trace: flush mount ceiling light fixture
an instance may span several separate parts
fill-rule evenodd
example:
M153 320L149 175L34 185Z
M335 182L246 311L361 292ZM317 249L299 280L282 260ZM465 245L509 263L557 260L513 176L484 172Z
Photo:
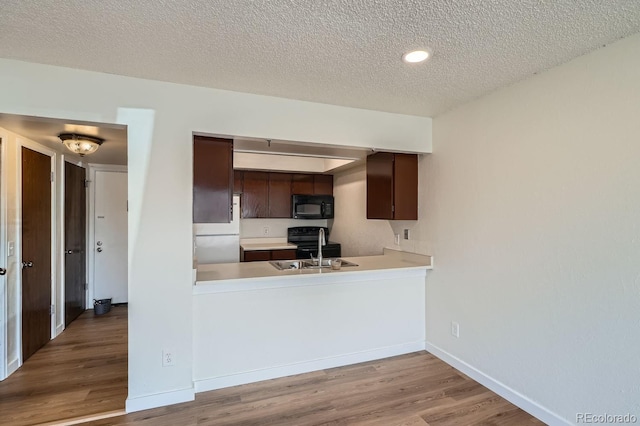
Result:
M429 52L428 52L424 50L416 50L404 54L401 59L406 63L417 63L425 61L430 56Z
M61 133L59 137L66 147L72 152L82 156L93 153L97 150L104 141L104 139L98 137L83 135L75 133Z

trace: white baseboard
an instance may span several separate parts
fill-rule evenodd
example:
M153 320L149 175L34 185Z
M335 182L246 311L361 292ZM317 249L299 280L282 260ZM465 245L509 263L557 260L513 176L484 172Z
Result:
M192 401L195 399L195 393L193 388L189 388L140 397L132 398L127 398L125 411L128 413L150 409L169 405Z
M424 341L416 341L393 346L353 353L278 366L244 372L230 375L198 380L194 382L196 393L256 382L332 368L380 359L423 350L425 349Z
M55 338L61 334L65 329L65 325L63 324L61 324L56 327L56 333L54 337Z
M20 366L20 360L17 358L12 361L8 363L7 368L7 377L8 377L16 371L17 371Z
M426 341L425 347L427 351L484 386L535 417L549 425L571 425L572 423L547 409L518 392L473 367L465 362L434 345Z

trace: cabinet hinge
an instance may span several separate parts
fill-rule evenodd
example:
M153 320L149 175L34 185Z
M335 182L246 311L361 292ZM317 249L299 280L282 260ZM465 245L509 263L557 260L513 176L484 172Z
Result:
M84 181L83 179L84 187L87 188L89 187L89 183L92 181L86 179Z
M52 172L54 171L50 172L50 182L54 182L54 172Z
M85 282L84 285L84 289L85 291L88 290L88 283Z
M392 212L395 212L395 205L392 205Z
M55 307L54 305L50 305L50 315L54 315L55 313Z

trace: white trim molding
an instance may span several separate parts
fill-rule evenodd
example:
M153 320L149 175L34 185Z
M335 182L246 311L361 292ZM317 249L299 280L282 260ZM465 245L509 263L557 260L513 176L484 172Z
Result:
M7 197L6 184L7 180L6 165L6 147L8 140L6 133L0 128L0 267L7 270L4 276L0 277L0 377L0 381L4 380L9 375L8 360L8 351L7 347L8 343L8 330L7 326L8 314L8 304L7 299L8 283L8 259L6 250L7 242Z
M126 403L126 412L128 413L150 409L156 408L169 405L187 402L195 400L195 392L193 387L184 389L160 393L134 398L127 398Z
M426 341L425 348L427 351L456 369L515 405L535 417L549 425L571 425L572 423L513 389L507 386L501 382L487 375L464 361L436 346Z

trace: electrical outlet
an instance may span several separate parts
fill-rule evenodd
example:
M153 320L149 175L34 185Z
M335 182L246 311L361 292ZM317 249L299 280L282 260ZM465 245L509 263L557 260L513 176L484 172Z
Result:
M268 236L270 231L270 228L268 226L264 226L263 229L263 234L264 236Z
M395 234L395 245L400 245L400 234Z
M454 321L452 321L451 324L451 333L453 337L459 338L459 323Z
M162 354L162 366L164 367L168 367L175 366L176 362L175 357L175 351L172 349L163 349Z
M409 240L409 229L404 229L404 238L405 240Z

